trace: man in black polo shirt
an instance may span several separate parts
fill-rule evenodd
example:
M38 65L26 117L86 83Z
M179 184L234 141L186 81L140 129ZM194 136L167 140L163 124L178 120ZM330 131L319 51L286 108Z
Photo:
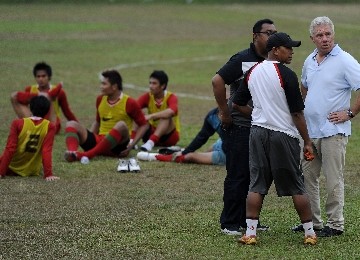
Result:
M225 234L232 235L241 235L239 228L246 228L246 199L250 182L249 175L249 137L251 120L250 117L246 117L231 108L233 94L239 85L239 81L248 69L258 62L262 61L267 57L266 44L269 36L277 31L274 24L270 19L263 19L256 22L253 28L253 41L248 49L239 52L232 56L229 60L216 74L212 80L213 90L219 109L219 114L223 129L227 130L223 140L223 149L226 155L226 163L227 175L224 182L223 209L220 218L221 229ZM227 101L225 84L230 86L230 92L229 107ZM259 225L257 230L268 229L268 227Z

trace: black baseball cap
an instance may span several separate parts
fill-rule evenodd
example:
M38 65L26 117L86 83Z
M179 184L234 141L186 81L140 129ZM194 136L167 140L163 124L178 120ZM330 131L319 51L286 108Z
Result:
M273 47L278 47L282 46L290 48L291 47L298 47L301 45L301 41L296 41L292 40L288 34L282 32L278 32L273 34L268 38L266 49L269 53Z

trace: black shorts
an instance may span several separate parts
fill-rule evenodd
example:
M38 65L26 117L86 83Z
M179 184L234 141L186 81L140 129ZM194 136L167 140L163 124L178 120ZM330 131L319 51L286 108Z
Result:
M87 138L84 143L80 145L84 151L86 151L90 150L96 146L96 144L100 142L105 136L96 135L90 131L88 129L87 131ZM118 156L122 151L123 151L126 149L129 142L129 138L127 141L121 144L119 144L109 151L110 152L102 155Z
M263 195L267 194L273 180L275 185L278 196L289 196L298 195L306 193L305 191L303 175L300 165L300 149L299 140L279 131L275 131L256 126L252 126L250 132L250 155L250 184L249 191L259 193Z

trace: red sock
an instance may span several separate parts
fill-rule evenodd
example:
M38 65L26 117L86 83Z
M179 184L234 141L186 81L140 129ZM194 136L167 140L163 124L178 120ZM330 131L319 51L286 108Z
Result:
M76 128L71 127L66 127L65 130L65 138L66 146L68 151L77 151L77 150L79 146L79 139Z
M150 140L152 140L153 141L155 145L159 142L160 138L154 134L152 134L149 139Z
M136 131L134 130L132 130L131 133L130 139L134 139L136 135Z
M176 156L175 162L179 163L183 163L185 159L185 155L181 155L177 157Z
M82 156L86 156L90 159L100 154L105 154L109 152L114 147L119 144L122 138L121 133L114 129L112 129L95 147L90 150L87 151L82 153L79 152L77 155L78 158L81 158Z
M163 161L168 162L172 161L172 154L169 155L159 154L155 156L158 161Z
M166 155L162 154L159 154L155 156L158 161L163 161L168 162L173 161L173 154ZM175 162L179 163L183 163L185 159L185 155L181 155L175 158Z

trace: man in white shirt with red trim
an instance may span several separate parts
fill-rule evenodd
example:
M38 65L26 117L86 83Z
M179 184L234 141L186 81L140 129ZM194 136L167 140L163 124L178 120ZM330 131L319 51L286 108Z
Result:
M256 230L263 200L273 182L274 182L278 196L291 196L295 207L305 231L304 244L314 245L318 242L312 224L310 203L306 193L300 166L300 156L299 133L304 141L303 153L310 160L313 152L312 143L308 134L305 119L303 113L304 106L296 74L283 64L290 64L292 59L293 47L300 47L301 41L293 41L287 33L275 33L269 37L267 44L268 58L250 69L246 74L233 100L234 106L242 113L249 113L248 101L252 98L253 103L252 118L252 124L250 132L249 154L250 174L250 184L247 202L246 222L247 226L246 234L238 241L243 244L252 245L257 243Z

